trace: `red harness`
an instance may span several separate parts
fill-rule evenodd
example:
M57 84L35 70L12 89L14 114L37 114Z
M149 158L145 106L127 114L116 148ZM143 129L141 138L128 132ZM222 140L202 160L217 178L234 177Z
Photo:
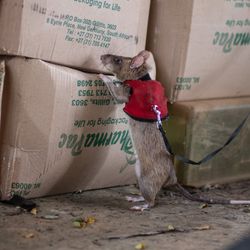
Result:
M131 88L131 95L123 110L131 117L138 120L152 121L156 121L157 119L156 115L152 108L154 105L158 105L158 109L161 113L161 119L165 119L168 115L167 100L164 89L160 82L152 80L145 81L139 80L128 80L124 82Z

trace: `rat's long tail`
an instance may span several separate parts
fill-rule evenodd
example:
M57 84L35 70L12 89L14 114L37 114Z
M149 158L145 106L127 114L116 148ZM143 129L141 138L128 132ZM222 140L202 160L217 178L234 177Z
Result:
M250 205L250 200L235 200L217 199L209 198L197 196L192 194L182 186L178 183L176 185L177 188L184 197L192 201L196 201L205 203L210 204L224 204L241 205Z

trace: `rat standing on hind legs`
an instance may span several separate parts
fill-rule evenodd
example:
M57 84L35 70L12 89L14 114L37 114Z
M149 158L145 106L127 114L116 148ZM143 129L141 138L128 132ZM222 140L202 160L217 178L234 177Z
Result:
M137 202L138 201L145 201L145 204L134 206L130 209L141 211L155 206L155 200L158 193L163 186L168 186L175 185L182 194L182 195L191 200L204 202L214 204L214 203L223 204L250 204L250 201L241 201L223 200L209 199L195 196L191 194L180 185L177 180L173 163L172 156L166 149L162 136L155 123L157 116L153 108L154 107L159 111L160 119L166 119L168 114L167 105L167 100L164 93L164 89L159 82L151 80L149 74L150 67L146 62L150 55L149 51L141 51L139 54L132 58L108 54L101 56L101 60L104 66L123 83L118 84L114 84L111 78L101 74L100 77L104 82L109 90L112 97L119 103L125 103L124 112L128 114L133 145L137 154L137 160L135 169L139 187L142 197L137 198L127 197L129 201Z
M166 151L160 134L156 127L155 123L151 121L155 119L155 114L151 112L151 107L149 107L149 112L152 116L148 121L141 119L143 121L139 121L140 117L135 117L136 111L132 110L133 118L129 115L129 121L133 144L136 150L137 155L136 174L141 193L146 202L144 205L132 207L135 209L141 210L155 206L155 197L166 181L169 185L177 183L177 181L171 157ZM143 78L147 78L149 67L145 62L149 56L148 51L144 51L134 58L127 58L111 55L103 55L101 58L103 64L108 69L121 81L132 80L137 80ZM144 105L146 100L139 100L144 97L148 100L148 96L141 96L140 93L137 93L140 89L130 87L128 83L116 85L114 85L112 79L106 76L102 75L100 77L105 83L114 99L119 102L130 103L129 100L131 96L139 94L140 96L138 100L139 104ZM141 80L138 84L146 84L146 87L151 87L150 82ZM131 107L124 107L125 112ZM142 199L135 199L136 202ZM136 99L131 101L136 102ZM165 109L167 103L165 102Z

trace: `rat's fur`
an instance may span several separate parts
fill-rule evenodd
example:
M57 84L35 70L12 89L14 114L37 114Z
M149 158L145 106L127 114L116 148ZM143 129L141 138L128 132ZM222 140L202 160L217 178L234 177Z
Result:
M112 73L121 81L130 80L136 80L147 74L149 70L149 66L146 64L141 65L139 68L131 68L131 64L132 58L119 56L108 54L101 56L101 60L104 66Z
M154 206L156 196L164 184L171 185L176 183L177 181L173 164L171 157L166 151L164 143L155 123L137 121L129 117L128 116L133 144L137 154L136 173L140 190L143 197L147 203L145 205L134 207L136 209L141 209ZM131 69L130 65L133 58L122 57L108 54L101 57L103 65L108 69L121 81L128 80L136 80L148 73L149 68L145 62L140 67ZM113 82L108 76L100 75L101 78L105 83L114 99L118 102L126 103L129 99L129 89L126 85L122 84L118 86L113 84Z
M155 204L155 199L158 192L159 192L163 185L172 185L177 183L177 180L173 164L171 157L166 150L162 137L157 128L155 123L143 122L139 122L129 117L129 121L133 144L137 154L136 173L140 190L142 195L149 206L149 207L153 207Z

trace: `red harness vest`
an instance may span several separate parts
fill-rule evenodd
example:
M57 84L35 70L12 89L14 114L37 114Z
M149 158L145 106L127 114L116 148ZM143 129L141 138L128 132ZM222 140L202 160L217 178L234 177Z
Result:
M157 119L155 112L152 110L153 105L157 105L158 109L161 113L161 119L165 119L168 115L167 100L164 89L160 82L152 80L145 81L139 80L129 80L124 83L129 85L132 91L129 100L125 105L123 110L131 117L135 119L149 121L156 121Z

